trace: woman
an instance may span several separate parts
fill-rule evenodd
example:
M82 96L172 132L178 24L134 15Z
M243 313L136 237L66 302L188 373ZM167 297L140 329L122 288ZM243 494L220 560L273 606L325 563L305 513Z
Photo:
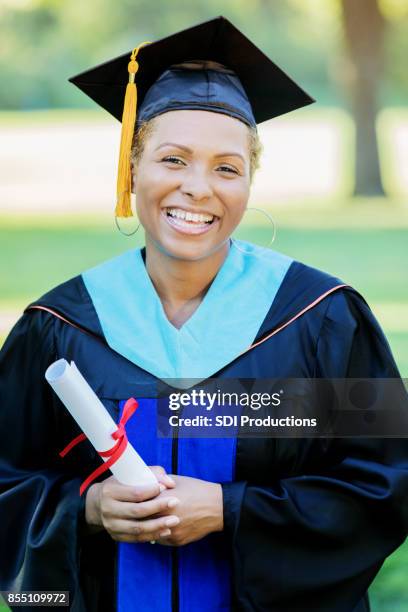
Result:
M225 19L219 18L141 49L137 131L132 152L132 185L147 243L143 250L132 249L60 285L30 305L12 331L2 350L1 475L1 589L70 591L71 610L198 610L293 610L368 611L367 589L387 556L404 541L407 525L408 451L402 439L283 437L160 438L157 434L157 381L171 379L188 389L190 381L243 379L384 378L400 376L386 339L361 295L338 279L277 252L229 240L244 213L259 152L254 123L312 101ZM87 442L59 461L57 452L81 432L43 379L46 368L59 357L73 360L117 422L129 397L136 397L140 406L126 427L128 438L159 478L153 487L127 487L106 473L80 498L78 484L102 461ZM109 109L118 96L116 60L73 80ZM129 215L127 160L134 77L130 78L125 104L118 216ZM260 88L253 68L266 65L271 77Z

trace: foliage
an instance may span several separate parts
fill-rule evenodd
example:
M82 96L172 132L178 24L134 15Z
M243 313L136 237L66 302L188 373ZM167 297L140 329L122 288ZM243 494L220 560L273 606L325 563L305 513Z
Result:
M0 43L0 77L7 87L2 87L0 93L0 107L4 109L23 109L90 105L86 98L67 83L67 77L130 49L139 41L159 38L171 32L222 14L229 18L249 36L254 38L262 49L321 101L333 103L343 99L338 77L342 67L341 44L341 16L338 5L340 0L287 0L281 3L270 0L253 0L250 4L243 0L224 0L221 5L218 0L198 0L191 4L183 0L174 0L170 3L165 0L121 0L115 4L107 0L94 0L88 3L81 0L62 2L58 0L1 0L0 17L2 35ZM400 96L407 81L404 60L408 44L403 32L408 22L408 12L403 9L404 0L381 0L390 24L388 47L391 69L388 74L386 97Z

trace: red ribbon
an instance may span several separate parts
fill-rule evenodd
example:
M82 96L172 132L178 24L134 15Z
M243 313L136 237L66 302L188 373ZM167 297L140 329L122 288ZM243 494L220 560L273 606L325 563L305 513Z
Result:
M111 457L90 474L80 486L80 494L81 496L88 486L100 475L109 469L121 456L124 452L128 444L128 440L125 428L126 423L138 407L138 401L132 397L126 401L121 418L115 431L110 436L117 441L113 447L106 451L97 452L102 457ZM87 438L86 434L82 433L72 440L59 454L62 458L75 446Z

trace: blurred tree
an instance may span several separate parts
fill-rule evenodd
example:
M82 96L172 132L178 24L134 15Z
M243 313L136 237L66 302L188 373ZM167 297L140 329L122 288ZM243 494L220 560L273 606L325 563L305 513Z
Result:
M387 56L386 37L390 30L389 25L394 24L392 41L398 40L398 22L405 23L408 15L408 0L341 0L344 30L349 61L351 69L347 72L356 124L356 176L355 191L356 195L383 195L376 131L376 118L380 103L381 84L390 74L398 76L399 62L404 55L399 48L399 55ZM407 40L405 34L405 46Z
M356 125L356 174L355 191L356 195L380 195L384 193L381 178L376 131L376 119L378 108L378 89L383 76L384 68L384 46L385 20L377 0L342 0L345 36L351 68L348 72L350 89Z
M398 98L407 99L400 93L406 91L408 80L404 59L408 52L408 38L406 34L408 22L408 0L289 0L290 4L303 15L304 21L308 15L321 26L321 36L326 36L324 22L329 30L329 36L337 37L336 22L342 23L343 36L339 35L339 42L343 38L346 55L339 48L336 60L329 59L327 65L333 78L343 90L348 91L356 126L356 147L355 194L374 195L383 194L376 134L376 117L379 107L386 103L396 103Z

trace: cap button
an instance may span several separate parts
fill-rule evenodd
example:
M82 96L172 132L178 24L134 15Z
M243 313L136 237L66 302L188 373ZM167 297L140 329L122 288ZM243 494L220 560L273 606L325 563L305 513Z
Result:
M135 60L131 60L128 64L128 72L132 74L134 74L138 71L139 65L137 61Z

